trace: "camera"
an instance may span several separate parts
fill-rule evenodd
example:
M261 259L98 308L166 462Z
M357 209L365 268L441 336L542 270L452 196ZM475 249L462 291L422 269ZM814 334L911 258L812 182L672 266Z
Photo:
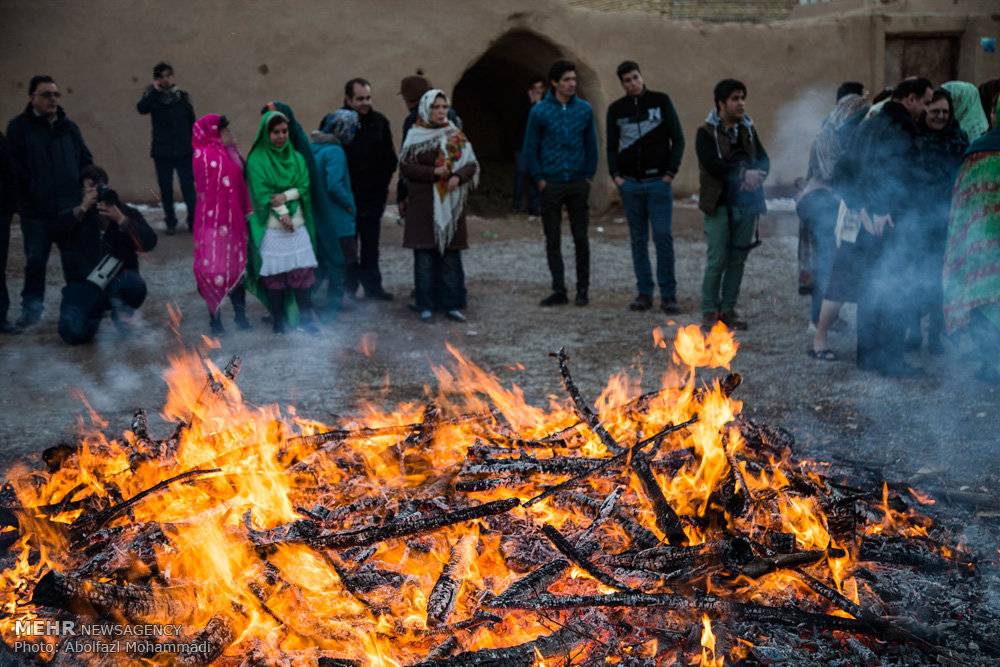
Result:
M97 187L97 203L103 203L114 206L119 206L120 201L117 193L106 184L99 184Z

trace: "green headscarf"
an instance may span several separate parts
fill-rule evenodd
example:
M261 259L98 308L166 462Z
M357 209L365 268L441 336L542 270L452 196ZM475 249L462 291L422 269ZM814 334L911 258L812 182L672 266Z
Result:
M961 81L950 81L940 86L951 95L954 109L954 114L962 129L967 135L970 142L975 140L989 129L989 124L983 111L979 92L975 85Z
M261 264L260 246L272 215L270 198L291 188L298 189L300 199L286 202L289 213L294 215L300 208L312 243L316 248L316 238L312 215L309 173L304 159L294 148L290 139L279 149L270 142L268 124L276 116L288 121L286 114L269 110L262 118L253 144L248 155L245 173L254 212L249 221L250 233L247 274L247 288L266 304L267 300L259 281ZM285 299L288 321L294 325L297 321L297 310L292 299Z
M308 171L311 187L311 205L315 231L314 246L319 264L319 280L329 276L334 292L339 292L342 284L345 261L336 231L336 222L325 188L325 180L318 170L308 136L296 118L293 110L289 105L281 101L275 100L268 104L264 109L273 109L283 114L289 121L289 141L303 158ZM339 299L335 299L330 305L339 304Z

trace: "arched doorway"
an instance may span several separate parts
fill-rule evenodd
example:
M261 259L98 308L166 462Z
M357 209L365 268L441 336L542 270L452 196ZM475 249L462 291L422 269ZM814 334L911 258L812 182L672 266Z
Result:
M470 208L481 214L507 213L511 208L514 171L514 153L519 147L529 107L527 90L532 77L546 78L549 67L554 61L562 58L574 61L578 69L578 94L594 106L596 116L600 115L599 85L595 74L590 68L546 38L529 30L517 29L506 33L491 44L488 50L466 70L452 92L453 106L462 119L465 131L475 148L482 167L482 177L477 195L470 200Z

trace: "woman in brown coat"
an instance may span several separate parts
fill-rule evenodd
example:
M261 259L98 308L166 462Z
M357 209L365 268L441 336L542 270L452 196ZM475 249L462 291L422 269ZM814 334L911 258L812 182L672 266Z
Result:
M423 95L418 106L418 119L406 136L400 155L400 170L409 183L408 203L403 243L404 247L413 249L416 305L422 321L430 321L434 309L444 310L450 319L462 322L466 319L462 312L465 290L460 251L468 247L464 209L469 190L478 183L478 164L473 148L465 136L448 118L449 100L441 90L433 89Z

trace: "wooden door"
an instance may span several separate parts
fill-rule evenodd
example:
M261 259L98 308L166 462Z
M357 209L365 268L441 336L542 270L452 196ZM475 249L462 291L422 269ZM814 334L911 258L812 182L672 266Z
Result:
M892 86L907 77L920 76L928 78L935 86L957 79L959 50L959 35L952 34L936 35L886 35L885 86Z

